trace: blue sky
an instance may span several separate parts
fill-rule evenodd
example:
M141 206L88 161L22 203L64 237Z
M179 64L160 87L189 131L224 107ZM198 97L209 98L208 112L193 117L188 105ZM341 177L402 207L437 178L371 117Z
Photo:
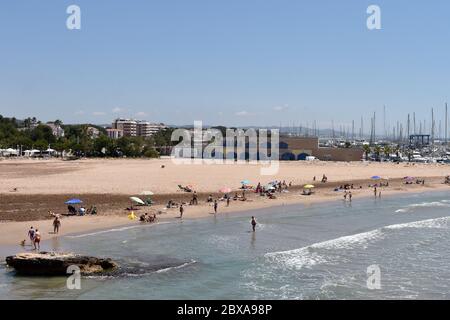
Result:
M430 118L430 108L434 107L438 116L442 118L444 103L449 100L450 42L450 2L445 0L425 1L383 1L347 0L343 1L259 0L174 0L154 1L148 0L110 1L62 0L30 1L17 0L0 3L0 114L19 117L35 116L46 121L58 118L67 123L91 122L108 124L116 116L127 116L175 124L192 124L194 120L202 120L208 124L240 125L299 125L317 119L325 127L331 122L349 124L353 118L359 126L360 116L365 116L367 130L370 114L376 110L381 117L383 105L387 106L389 119L406 121L406 113L415 111L418 118ZM66 7L72 4L80 5L82 14L82 30L71 31L66 28ZM366 9L371 4L380 5L382 15L382 30L369 31L366 27Z

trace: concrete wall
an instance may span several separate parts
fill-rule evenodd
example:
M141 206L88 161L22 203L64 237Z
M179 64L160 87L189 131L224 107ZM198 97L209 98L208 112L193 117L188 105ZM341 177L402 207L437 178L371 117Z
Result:
M307 137L280 137L280 160L305 160L306 156L314 156L320 160L329 161L359 161L363 158L364 151L359 148L319 148L318 137L305 138Z

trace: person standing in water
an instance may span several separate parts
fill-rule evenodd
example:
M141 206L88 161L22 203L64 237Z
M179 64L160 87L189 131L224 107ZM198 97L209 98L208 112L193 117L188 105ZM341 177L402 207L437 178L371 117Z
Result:
M59 229L61 225L61 222L58 216L55 216L55 218L53 222L54 232L54 234L58 234L59 233Z
M227 207L229 207L230 203L230 196L227 196Z
M252 216L251 223L253 232L257 231L256 230L256 227L257 223L255 218L256 217Z
M179 209L180 213L180 218L184 217L183 216L184 210L183 204L181 204Z
M36 231L34 235L33 241L34 249L40 250L40 247L41 235L38 229L36 229Z
M217 214L218 204L217 200L214 200L214 213Z
M34 230L33 226L31 226L28 232L28 236L32 244L33 244L33 241L35 234L36 231Z
M351 190L348 195L350 203L352 200L352 195Z

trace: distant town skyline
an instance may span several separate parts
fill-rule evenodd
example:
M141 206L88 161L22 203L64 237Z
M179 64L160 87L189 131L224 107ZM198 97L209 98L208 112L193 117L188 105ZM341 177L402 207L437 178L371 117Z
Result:
M383 130L383 106L386 105L386 117L391 128L414 112L419 120L431 122L431 108L434 108L436 121L443 120L445 102L449 101L448 58L450 21L446 15L450 10L448 1L412 3L407 1L377 1L353 0L342 2L321 1L309 2L292 0L263 2L254 0L213 2L204 0L164 2L122 1L58 1L32 2L20 0L0 5L0 26L2 71L0 75L0 114L19 118L36 117L44 122L60 119L65 123L109 124L117 117L133 118L172 125L192 125L195 119L209 125L242 126L311 126L314 120L321 129L351 125L354 119L357 129L363 115L367 134L373 112L377 112L377 131ZM81 30L67 30L66 25L66 9L71 3L81 7L82 19ZM381 8L382 30L367 30L367 6L375 4Z

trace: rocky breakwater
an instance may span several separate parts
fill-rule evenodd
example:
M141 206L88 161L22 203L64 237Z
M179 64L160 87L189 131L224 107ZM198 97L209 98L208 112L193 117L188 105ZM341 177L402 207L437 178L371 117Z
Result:
M107 274L115 271L119 268L118 264L110 259L106 259L68 253L40 252L42 253L22 253L6 257L6 264L10 267L14 268L17 274L31 276L64 276L68 274L68 268L71 266L76 266L79 268L82 275L90 275Z

